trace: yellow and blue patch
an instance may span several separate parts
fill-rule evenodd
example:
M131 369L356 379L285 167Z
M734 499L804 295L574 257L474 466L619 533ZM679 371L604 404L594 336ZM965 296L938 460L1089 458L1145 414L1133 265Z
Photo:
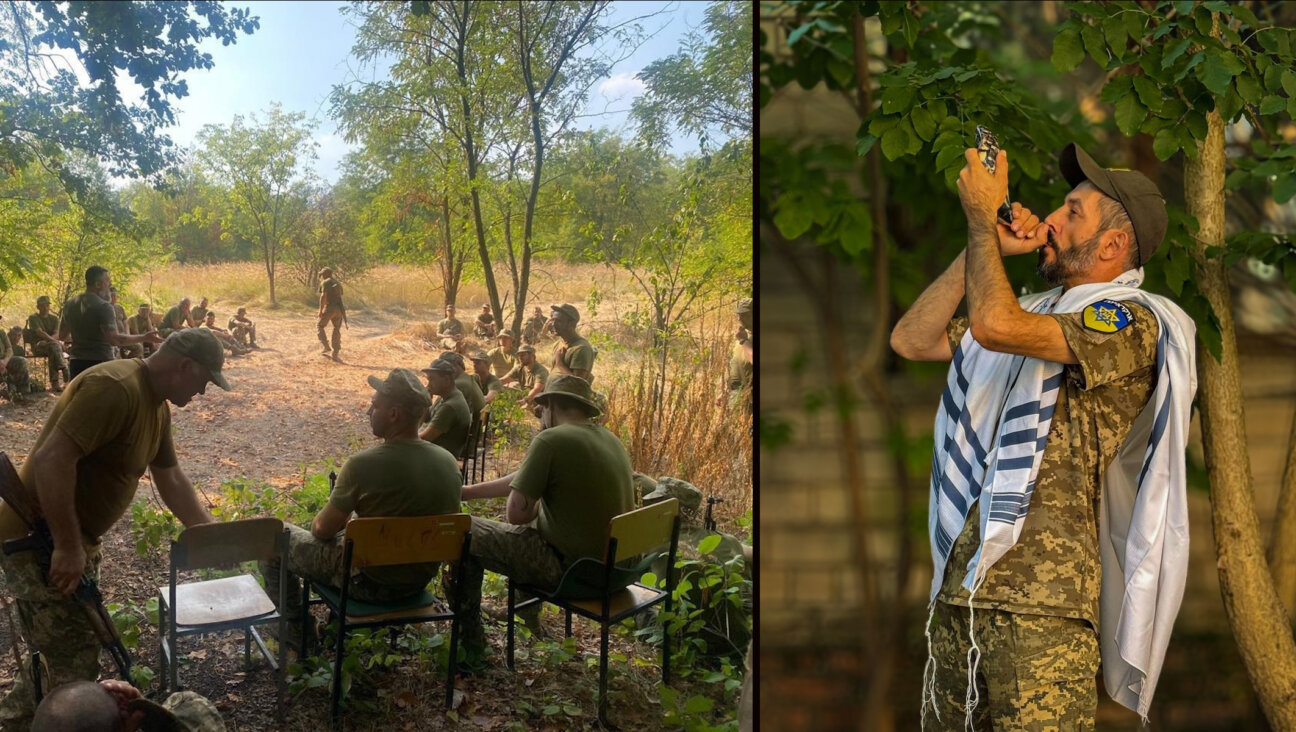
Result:
M1088 305L1082 312L1083 324L1087 329L1106 334L1115 333L1130 325L1133 321L1133 315L1129 308L1120 302L1108 300L1101 300Z

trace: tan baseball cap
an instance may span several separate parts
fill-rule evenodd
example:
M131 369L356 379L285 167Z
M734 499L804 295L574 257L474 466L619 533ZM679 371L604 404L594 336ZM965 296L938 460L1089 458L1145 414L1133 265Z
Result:
M225 390L230 392L231 388L221 372L224 359L224 352L220 343L210 330L195 328L189 328L172 333L161 346L162 349L194 360L209 371L210 381Z
M424 409L431 406L432 400L426 388L414 371L404 368L397 368L391 370L385 380L380 380L377 376L371 375L367 377L367 381L374 390L398 403L405 404Z
M1107 169L1100 166L1083 150L1073 143L1066 146L1060 155L1060 168L1064 177L1073 188L1087 180L1103 193L1119 202L1125 210L1133 226L1139 249L1139 267L1147 262L1162 241L1167 230L1168 220L1164 197L1154 183L1141 172L1122 169Z

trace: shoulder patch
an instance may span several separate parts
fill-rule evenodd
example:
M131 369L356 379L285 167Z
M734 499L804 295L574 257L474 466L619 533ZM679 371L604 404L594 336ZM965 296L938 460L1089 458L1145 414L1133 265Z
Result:
M1106 334L1118 332L1132 323L1134 319L1131 310L1122 303L1109 300L1101 300L1088 305L1082 312L1083 327L1093 331Z

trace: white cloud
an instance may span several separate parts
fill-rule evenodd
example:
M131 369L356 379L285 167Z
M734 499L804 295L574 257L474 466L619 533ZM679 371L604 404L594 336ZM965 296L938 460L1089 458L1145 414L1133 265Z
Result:
M610 101L616 101L625 98L632 98L643 94L646 88L644 82L635 78L634 73L620 73L612 76L600 83L598 90L603 97Z

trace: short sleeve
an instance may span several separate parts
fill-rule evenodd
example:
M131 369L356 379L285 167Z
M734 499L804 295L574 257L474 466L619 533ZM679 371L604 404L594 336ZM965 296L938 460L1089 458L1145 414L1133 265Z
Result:
M354 511L360 495L360 487L359 482L364 471L353 457L345 463L339 473L329 503L338 510L348 514Z
M75 399L70 399L58 420L57 427L78 445L85 455L113 440L126 428L127 420L139 408L139 404L133 404L124 387L116 379L88 377L80 386Z
M524 381L524 375L522 372L523 367L519 363L504 375L504 380L511 380Z
M543 432L533 439L518 470L511 483L511 488L534 500L540 500L544 497L548 483L548 478L552 460L552 449Z
M955 317L949 321L946 327L946 332L949 342L951 354L957 350L965 334L969 327L970 322L967 317Z
M568 369L575 370L591 371L594 363L594 353L592 347L587 344L581 344L578 348L568 354L569 360Z
M171 426L170 413L168 407L168 415L162 429L162 434L158 449L149 466L163 469L178 466L178 458L175 451Z
M549 377L549 369L541 365L536 363L535 375L542 387L546 385Z
M436 407L431 420L431 425L444 434L454 427L456 423L454 410L450 406L447 400L443 400Z
M1068 344L1077 357L1084 380L1083 388L1088 390L1113 382L1155 363L1160 324L1150 310L1136 303L1101 300L1090 304L1078 312L1052 314L1061 327Z

